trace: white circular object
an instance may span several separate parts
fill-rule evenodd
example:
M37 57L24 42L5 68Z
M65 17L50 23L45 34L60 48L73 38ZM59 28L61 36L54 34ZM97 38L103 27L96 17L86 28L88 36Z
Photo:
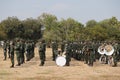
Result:
M65 57L61 56L60 56L56 58L56 64L59 66L64 66L66 63L66 61Z
M101 49L101 46L100 48L99 46L98 51L100 54L105 54L105 49Z

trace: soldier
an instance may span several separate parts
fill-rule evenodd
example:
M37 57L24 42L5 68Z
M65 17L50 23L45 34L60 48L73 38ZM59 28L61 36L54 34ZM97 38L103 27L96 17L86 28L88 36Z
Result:
M6 60L7 56L7 44L5 40L3 45L4 55L4 60Z
M87 42L84 42L84 45L82 51L83 51L85 64L88 64L88 57L89 57L88 53Z
M25 59L24 55L25 49L25 44L23 40L20 40L21 49L20 47L21 54L20 61L21 64L25 63Z
M41 61L40 66L43 66L45 63L45 58L46 46L45 40L41 40L39 46L39 56Z
M33 58L35 54L34 55L34 50L35 44L32 40L31 45L31 58Z
M26 55L26 61L30 61L30 55L31 51L30 53L31 49L31 46L30 41L27 41L26 44L26 49L25 47Z
M85 56L85 63L89 65L89 66L93 66L94 58L93 50L93 46L92 43L87 41L85 44L85 47L84 45L83 49Z
M117 65L118 51L118 45L119 44L115 43L113 45L114 48L113 59L114 64L113 67L116 67Z
M88 52L89 56L89 66L93 66L94 58L94 52L93 43L91 41L88 45L89 54Z
M68 43L66 43L65 46L65 50L66 54L65 52L66 58L66 66L70 66L71 56L70 51L70 47Z
M18 64L15 66L20 66L21 65L20 61L21 53L21 48L20 50L21 47L20 40L18 39L15 45L16 55Z
M10 41L7 42L8 50L8 58L10 58Z
M56 58L56 53L58 49L58 46L57 41L53 41L55 42L52 42L52 56L54 62Z
M118 61L120 61L120 42L118 42Z
M72 50L73 54L72 53L73 58L77 59L77 42L73 42L72 46Z
M10 53L11 57L10 57L12 65L9 67L12 68L14 67L14 43L12 41L10 44Z

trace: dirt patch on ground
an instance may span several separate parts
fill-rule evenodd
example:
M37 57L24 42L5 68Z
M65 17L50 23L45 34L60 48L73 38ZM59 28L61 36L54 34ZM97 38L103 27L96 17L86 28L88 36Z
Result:
M89 67L88 65L84 64L84 62L75 60L73 58L72 60L69 67L63 66L65 67L61 67L57 66L55 62L53 61L52 60L52 56L51 49L49 48L47 49L46 56L47 57L46 59L45 66L39 66L40 62L38 54L38 50L36 47L35 52L35 56L31 61L27 62L26 62L19 67L17 66L14 67L16 68L10 68L11 63L9 58L5 61L3 61L3 51L4 50L0 49L0 80L120 80L120 63L118 63L118 67L110 67L109 65L101 64L97 61L95 62L93 67ZM16 59L15 60L15 64L17 64Z

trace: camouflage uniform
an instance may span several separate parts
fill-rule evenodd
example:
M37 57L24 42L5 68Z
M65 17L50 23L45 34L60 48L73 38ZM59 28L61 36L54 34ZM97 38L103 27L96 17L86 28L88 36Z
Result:
M31 51L30 53L31 49L31 45L29 41L28 42L27 40L25 49L26 53L26 61L30 61L30 57Z
M42 40L39 45L39 56L41 61L40 66L43 66L45 62L45 54L46 48L46 44L44 40Z
M25 44L23 40L22 40L20 44L21 44L21 50L20 48L21 53L20 62L22 65L25 61L24 52L25 54Z
M58 46L57 42L53 42L52 45L52 54L53 60L54 62L57 56L56 53L58 50Z
M85 60L85 63L89 65L89 66L93 66L94 59L93 46L91 43L92 42L87 42L84 47Z
M113 59L114 63L113 67L117 66L117 62L118 54L118 44L116 42L113 46L114 48Z
M5 40L3 45L4 55L4 60L6 60L7 56L7 44Z
M8 58L12 57L10 55L10 41L7 42L8 50Z
M94 58L94 50L93 45L90 41L90 44L88 44L89 54L89 66L93 66Z
M14 45L13 41L10 45L10 53L11 57L10 57L12 65L10 66L11 68L14 67Z
M66 66L69 66L70 64L71 59L70 48L69 44L67 44L65 45L66 57Z
M19 40L18 39L15 45L16 55L18 64L16 65L19 66L21 65L20 61L21 55L21 45Z

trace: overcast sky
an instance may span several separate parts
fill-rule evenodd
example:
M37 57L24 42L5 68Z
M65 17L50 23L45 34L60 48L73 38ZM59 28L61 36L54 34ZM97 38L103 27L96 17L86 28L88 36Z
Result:
M0 22L8 17L17 16L20 20L24 20L24 19L32 17L32 18L36 18L42 14L43 13L49 13L54 15L60 20L62 18L66 19L70 17L82 23L86 23L88 20L92 20L93 19L97 21L103 20L109 18L111 18L113 16L117 17L118 20L120 20L120 0L0 0Z

